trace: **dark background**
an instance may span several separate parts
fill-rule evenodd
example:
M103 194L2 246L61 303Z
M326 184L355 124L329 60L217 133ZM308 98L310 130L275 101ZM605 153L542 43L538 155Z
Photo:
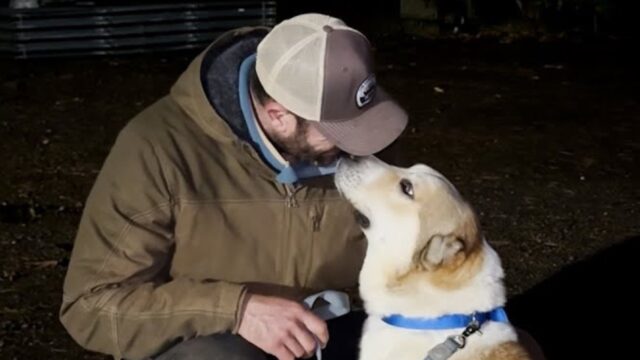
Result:
M540 343L550 359L605 357L632 354L638 315L637 285L640 224L639 118L638 6L636 1L562 1L523 1L522 11L514 0L474 0L474 16L461 24L466 2L441 1L437 19L401 17L400 1L309 1L278 1L278 20L311 10L340 17L369 36L374 47L379 81L409 111L411 124L396 145L399 164L426 163L447 175L477 209L488 240L502 256L510 298L509 313L513 322L531 333ZM85 351L73 343L57 320L62 282L85 198L117 133L131 117L165 94L199 50L120 56L79 56L67 58L0 59L0 359L105 358ZM73 2L49 2L53 5L73 5ZM116 4L102 0L97 5Z

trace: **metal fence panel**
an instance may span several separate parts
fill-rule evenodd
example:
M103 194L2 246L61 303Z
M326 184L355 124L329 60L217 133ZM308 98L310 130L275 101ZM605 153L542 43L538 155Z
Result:
M274 26L276 15L276 1L229 1L222 2L150 4L146 5L67 7L47 7L32 9L0 9L0 56L18 58L53 57L81 55L112 55L199 48L205 46L221 33L227 30L244 26Z

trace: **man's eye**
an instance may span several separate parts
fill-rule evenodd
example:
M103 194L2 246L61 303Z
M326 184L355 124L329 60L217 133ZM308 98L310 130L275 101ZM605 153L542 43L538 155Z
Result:
M414 191L412 183L408 180L403 178L400 182L400 187L402 192L407 196L412 199L414 198Z

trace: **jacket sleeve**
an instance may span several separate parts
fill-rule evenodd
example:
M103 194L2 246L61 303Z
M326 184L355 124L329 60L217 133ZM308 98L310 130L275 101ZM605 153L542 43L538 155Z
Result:
M239 319L245 289L242 285L213 280L206 282L183 278L170 279L169 270L173 248L174 206L163 168L156 147L130 125L121 132L104 165L89 196L81 219L64 285L63 301L60 312L61 321L71 336L82 346L90 350L110 354L117 358L137 359L157 354L181 339L233 330Z

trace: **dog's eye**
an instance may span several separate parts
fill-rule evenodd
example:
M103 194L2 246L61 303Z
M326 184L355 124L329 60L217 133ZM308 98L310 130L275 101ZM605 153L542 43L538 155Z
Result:
M364 229L368 229L370 226L370 222L369 218L356 209L354 213L357 224L363 228Z
M400 182L400 187L402 192L407 196L412 199L414 198L414 191L412 183L408 180L403 178Z

